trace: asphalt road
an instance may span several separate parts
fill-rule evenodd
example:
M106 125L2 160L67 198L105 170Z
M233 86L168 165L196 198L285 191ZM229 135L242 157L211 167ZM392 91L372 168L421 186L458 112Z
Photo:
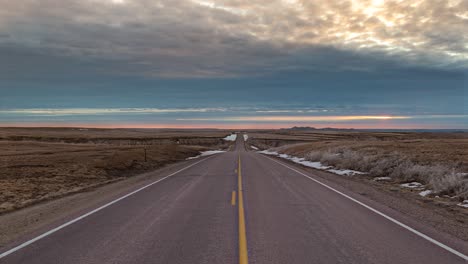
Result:
M305 171L300 168L245 149L243 139L239 136L234 149L228 152L194 161L186 167L173 172L166 177L78 218L68 222L31 241L19 241L12 247L0 250L0 263L22 264L89 263L283 263L291 264L296 263L419 263L430 264L467 263L468 246L466 242L453 239L434 230L429 230L421 223L404 223L405 218L394 211L362 200L359 196L323 183L309 171ZM417 233L427 229L428 233Z

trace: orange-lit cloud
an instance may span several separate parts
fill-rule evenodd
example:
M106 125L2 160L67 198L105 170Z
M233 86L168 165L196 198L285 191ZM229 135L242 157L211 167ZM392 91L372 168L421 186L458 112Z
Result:
M410 116L372 116L367 116L250 116L236 117L214 118L181 118L176 120L183 121L218 121L237 122L241 121L258 122L312 122L316 121L339 122L347 121L372 120L381 120L404 119L410 119Z
M322 1L300 0L191 0L184 1L162 0L158 1L140 0L72 0L65 2L61 0L30 0L14 1L0 0L0 44L42 49L51 55L64 55L89 58L103 58L125 62L104 70L171 78L186 77L221 77L259 74L261 69L281 70L287 67L302 68L306 65L277 65L287 56L324 47L352 54L369 54L375 57L401 61L406 64L430 67L468 68L468 2L464 0L433 1L429 0L408 1L394 0L336 0ZM366 71L373 67L352 62L345 56L335 67ZM313 59L318 64L326 62Z

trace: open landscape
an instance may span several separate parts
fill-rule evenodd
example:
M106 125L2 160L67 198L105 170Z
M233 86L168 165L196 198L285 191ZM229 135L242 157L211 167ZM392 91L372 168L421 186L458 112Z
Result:
M468 198L468 133L462 132L448 132L444 133L424 132L355 132L304 130L279 130L268 133L251 133L249 142L256 148L265 149L292 157L302 158L306 161L316 162L316 166L329 167L328 170L350 170L347 174L370 178L376 181L404 184L415 183L411 185L402 185L419 190L426 188L422 196L442 196L450 198L461 203Z
M227 130L123 129L47 128L1 128L0 133L0 144L2 151L0 158L1 173L0 178L0 214L40 202L93 188L156 169L168 164L194 157L204 151L225 150L230 146L230 142L223 139L232 132ZM289 159L294 158L310 162L317 168L326 168L340 174L340 169L351 179L363 179L379 183L394 189L398 185L401 192L410 191L423 197L449 201L463 207L468 199L468 133L460 132L435 133L411 132L385 132L300 129L281 129L279 130L246 130L247 142L253 151L266 151Z
M468 134L464 132L394 132L304 128L257 130L171 129L101 129L79 128L2 128L0 136L1 155L0 196L0 248L8 245L13 241L27 237L49 226L100 205L97 210L102 210L114 203L113 199L127 193L139 192L164 179L180 172L181 177L175 176L162 185L155 185L155 192L124 210L125 215L137 221L151 222L167 209L158 210L155 217L138 211L147 206L161 206L179 214L178 219L201 204L186 195L214 196L207 201L222 203L218 206L204 206L206 211L224 208L231 191L232 162L239 160L234 171L240 177L241 158L245 164L244 181L252 188L245 191L249 205L256 204L246 218L252 231L267 228L257 222L265 216L265 198L278 200L273 204L281 204L293 198L293 205L302 199L310 199L306 217L297 206L275 206L275 220L287 216L284 221L301 221L299 230L289 228L288 233L301 232L313 225L304 221L323 221L313 215L316 210L324 210L325 215L338 213L337 219L346 219L340 211L332 209L347 204L335 195L317 189L293 175L291 171L304 175L300 170L311 175L321 183L346 193L406 221L459 248L468 240L467 202ZM100 229L88 234L100 244ZM179 199L194 203L186 207L178 203ZM233 192L230 204L235 205L237 200ZM135 239L140 239L142 231L135 231ZM208 161L205 156L222 153ZM385 225L382 219L370 224ZM354 208L346 214L359 212L360 208ZM167 224L179 230L179 225L172 225L170 220ZM191 227L195 219L183 224ZM108 221L104 214L102 221L107 226ZM234 217L228 209L228 219ZM317 226L327 226L328 220ZM163 199L153 202L154 196ZM372 214L364 219L373 219ZM329 243L329 238L320 243ZM137 198L146 194L135 194ZM229 251L218 251L222 255ZM271 156L276 162L268 161ZM222 232L231 233L229 228ZM277 161L287 163L286 167ZM135 225L146 230L143 225ZM192 213L190 218L198 216ZM175 234L168 230L168 235Z
M222 139L231 132L212 130L175 130L101 129L65 128L0 128L0 135L0 206L0 214L40 202L60 197L124 179L137 174L153 170L172 163L196 156L202 151L225 149L229 146L228 142Z
M190 263L263 264L467 264L468 253L468 0L433 1L371 0L277 0L191 0L185 1L151 0L0 0L0 264L185 264Z
M325 172L317 175L333 174L341 178L341 184L350 186L351 182L361 183L353 187L356 192L370 195L374 199L400 211L404 211L401 205L403 199L420 207L427 209L434 214L430 217L421 217L422 221L431 222L437 216L450 223L451 227L458 226L449 232L457 234L464 239L468 239L468 233L460 230L466 230L468 221L468 133L462 131L456 132L399 132L335 130L306 129L287 129L267 131L257 131L250 133L248 142L251 149L267 155L273 156L314 169ZM409 215L418 210L413 208L413 212L407 211ZM395 197L399 202L392 201Z

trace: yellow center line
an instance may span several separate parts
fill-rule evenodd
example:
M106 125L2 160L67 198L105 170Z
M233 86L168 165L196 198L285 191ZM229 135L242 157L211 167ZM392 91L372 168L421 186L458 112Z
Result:
M239 264L248 264L247 244L246 237L245 216L244 212L243 195L242 183L241 166L241 160L240 155L239 153L238 166L238 211L239 233Z
M232 191L231 201L231 205L234 206L236 203L236 191Z

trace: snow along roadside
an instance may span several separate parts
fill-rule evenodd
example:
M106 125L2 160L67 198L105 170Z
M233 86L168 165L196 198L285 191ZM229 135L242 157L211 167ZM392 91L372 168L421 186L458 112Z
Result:
M314 162L306 160L303 158L292 156L285 154L281 154L277 152L273 151L264 150L262 151L258 151L258 153L275 156L292 161L293 162L300 164L304 166L314 168L314 169L325 170L332 173L340 175L349 176L366 174L368 173L353 170L343 169L336 169L330 166L326 166L324 165L320 162Z
M285 154L281 154L274 151L264 150L262 151L256 151L259 153L270 155L286 159L304 166L309 167L316 169L323 170L336 174L346 176L350 176L367 174L366 172L362 172L353 170L343 169L336 169L331 166L326 166L319 162L314 162L306 160L305 159ZM421 197L426 197L434 193L432 190L426 190L424 185L418 182L411 182L409 183L400 184L400 187L418 190ZM391 177L376 177L373 181L391 181ZM461 203L457 205L468 208L468 200L466 200L466 203Z
M230 135L229 135L224 138L223 139L223 140L228 141L236 141L237 135L238 134L232 134Z
M227 151L221 150L211 150L209 151L204 151L200 152L200 154L196 156L187 158L186 160L188 160L195 159L200 157L213 155L216 154L225 152Z

